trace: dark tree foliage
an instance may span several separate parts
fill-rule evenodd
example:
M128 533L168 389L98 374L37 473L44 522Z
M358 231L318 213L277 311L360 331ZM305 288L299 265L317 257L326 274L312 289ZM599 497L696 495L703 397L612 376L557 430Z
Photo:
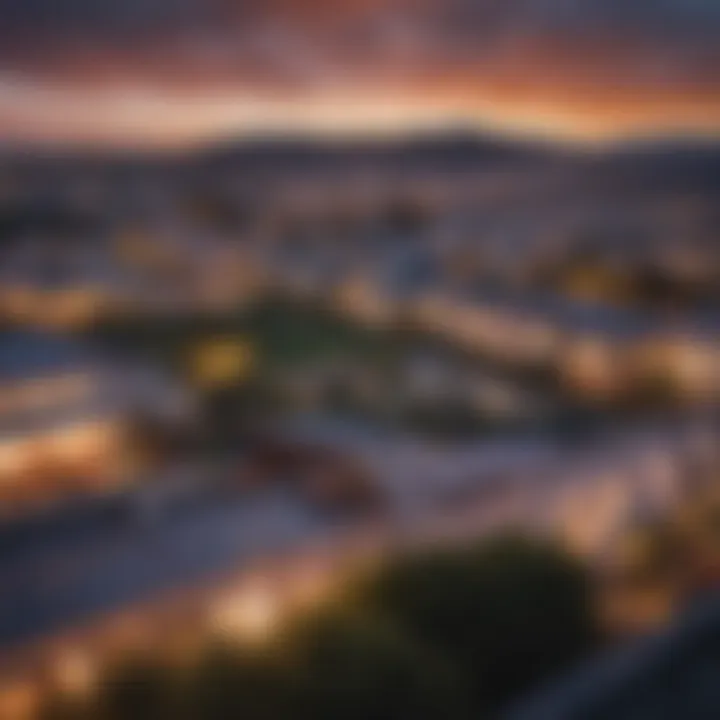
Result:
M565 669L594 647L596 636L588 579L584 568L553 545L517 538L503 538L467 547L437 550L393 560L349 589L347 596L293 623L271 644L254 647L213 644L194 667L181 672L146 663L129 664L109 675L92 707L84 711L56 702L47 720L285 720L290 717L306 720L458 720L494 717L511 701L531 690L536 684Z
M480 710L493 710L550 676L563 670L593 647L596 637L589 579L581 565L554 546L527 539L507 537L497 539L464 549L437 550L391 563L360 590L362 604L375 610L448 660L470 685Z
M436 718L468 718L470 706L463 687L453 669L443 659L398 626L370 612L333 610L325 612L303 624L297 631L293 642L302 695L302 706L308 710L301 717L310 720L333 720L341 717L345 720L432 720Z

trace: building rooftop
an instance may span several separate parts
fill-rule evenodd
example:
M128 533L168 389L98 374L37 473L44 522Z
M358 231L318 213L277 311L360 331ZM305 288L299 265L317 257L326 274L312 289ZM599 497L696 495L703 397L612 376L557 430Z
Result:
M617 339L630 339L640 337L661 330L664 326L653 318L631 310L624 310L604 305L567 299L550 293L538 292L527 292L521 293L502 288L482 288L464 296L464 302L482 307L502 309L547 322L563 331L572 333L591 332Z
M59 373L78 370L93 364L97 359L91 349L81 342L66 336L50 332L9 330L0 332L0 382L11 382L29 378L45 377Z
M93 499L43 518L0 528L0 652L84 624L94 618L155 599L170 591L197 588L241 567L244 562L290 549L328 529L295 497L270 492L254 498L230 497L225 493L200 487L192 503L160 503L165 506L147 516L143 512L143 490L134 490L109 500Z
M688 611L666 631L610 653L525 701L505 716L508 720L645 720L658 719L707 720L720 717L720 597L714 593Z

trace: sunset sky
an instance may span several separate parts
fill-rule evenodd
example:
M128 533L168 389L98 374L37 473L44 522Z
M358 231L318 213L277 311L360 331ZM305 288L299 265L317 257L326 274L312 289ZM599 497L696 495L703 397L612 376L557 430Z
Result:
M231 135L291 133L386 135L426 129L476 128L587 141L640 135L717 134L720 127L720 3L715 0L0 0L0 140L71 144L174 146Z

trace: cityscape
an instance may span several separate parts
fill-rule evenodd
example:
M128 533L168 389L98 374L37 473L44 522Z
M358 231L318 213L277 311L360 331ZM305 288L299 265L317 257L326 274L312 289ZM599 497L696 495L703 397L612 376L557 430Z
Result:
M702 719L720 715L720 696L712 679L720 652L720 122L718 112L720 16L714 3L579 1L574 11L568 3L406 0L236 2L84 3L0 0L0 134L0 720L333 720L509 718L521 720Z

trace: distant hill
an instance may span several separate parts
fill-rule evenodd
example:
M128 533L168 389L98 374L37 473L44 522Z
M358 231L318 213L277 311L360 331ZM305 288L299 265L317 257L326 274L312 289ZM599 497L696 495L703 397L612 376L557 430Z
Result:
M704 192L712 191L720 194L720 142L687 140L686 142L670 141L663 143L644 144L637 147L623 147L598 159L596 166L597 171L615 182L619 180L626 185L670 191L698 189Z
M248 164L264 163L276 166L315 168L367 162L398 167L428 166L449 167L467 167L500 162L537 161L558 155L559 151L541 144L471 133L422 135L400 140L334 140L326 141L301 138L260 139L225 143L201 151L196 157L206 163L230 164L240 162Z

